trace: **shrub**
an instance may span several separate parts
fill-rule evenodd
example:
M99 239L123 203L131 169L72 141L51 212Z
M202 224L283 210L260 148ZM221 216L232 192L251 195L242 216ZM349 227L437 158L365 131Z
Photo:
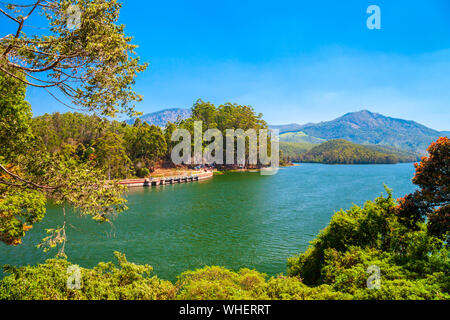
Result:
M19 268L6 266L5 271L11 274L0 281L0 300L10 299L15 300L104 300L108 299L139 300L171 299L175 297L176 289L170 282L161 280L154 276L150 276L153 268L147 265L138 265L128 262L124 255L116 252L115 255L118 261L118 265L111 262L107 263L99 263L97 267L90 269L81 268L82 280L82 286L80 290L71 290L67 288L67 268L71 265L68 261L60 259L47 260L46 263L33 267L28 266Z
M138 168L136 171L136 175L140 178L145 178L149 176L150 174L150 172L148 168L142 167L144 168Z
M243 269L238 272L234 272L230 270L221 267L214 266L196 270L184 272L178 278L177 286L181 287L177 298L185 300L241 300L268 299L264 292L266 275L253 270Z
M316 286L329 285L331 291L350 295L357 299L450 299L449 291L450 283L450 265L448 253L445 243L427 232L427 227L425 223L419 223L410 229L400 222L395 210L396 206L388 189L388 198L381 197L372 202L367 202L363 208L355 206L346 212L342 210L334 215L330 223L311 244L305 253L293 257L288 260L288 275L302 277L308 285ZM381 271L381 289L367 289L367 280L371 274L366 273L370 266L378 266Z

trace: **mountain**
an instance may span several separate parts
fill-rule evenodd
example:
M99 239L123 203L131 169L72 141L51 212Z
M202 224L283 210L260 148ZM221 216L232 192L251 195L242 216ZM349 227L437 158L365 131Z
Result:
M281 134L280 133L279 141L282 142L307 143L312 144L319 144L325 142L325 140L323 139L316 138L308 135L301 131L297 131L299 132L288 132Z
M450 137L450 131L441 131L441 136L445 136Z
M406 159L401 159L396 152L387 150L378 150L369 146L356 144L342 139L336 139L321 144L300 155L300 161L303 162L322 163L331 164L393 164L401 161L405 162L409 160Z
M169 122L175 122L179 119L183 120L189 118L191 115L191 109L173 108L171 109L166 109L152 113L146 114L138 117L142 122L146 122L151 125L152 124L157 126L164 127ZM134 124L136 118L125 121L129 124Z
M416 152L425 153L428 146L443 133L429 128L414 121L405 120L393 118L365 110L357 112L349 113L334 120L315 124L308 124L301 126L299 130L310 136L327 140L338 139L344 139L355 143L364 144L385 145Z
M270 129L278 129L280 134L282 134L288 132L294 132L299 131L301 130L303 126L298 124L290 124L286 125L269 125Z

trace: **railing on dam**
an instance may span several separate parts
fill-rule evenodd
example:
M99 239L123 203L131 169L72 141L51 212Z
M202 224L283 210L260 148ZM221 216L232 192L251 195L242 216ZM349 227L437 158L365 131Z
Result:
M208 171L206 172L194 173L189 175L185 175L168 177L153 177L141 179L129 179L120 181L119 184L128 186L129 187L144 187L159 186L173 184L185 183L203 180L208 179L213 177L213 171Z

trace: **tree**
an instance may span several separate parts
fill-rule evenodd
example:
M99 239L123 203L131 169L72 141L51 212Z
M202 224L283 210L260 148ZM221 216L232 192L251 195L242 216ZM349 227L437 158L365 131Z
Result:
M0 152L0 241L10 245L18 245L29 229L36 223L42 220L46 211L46 199L51 199L58 204L68 204L79 210L81 214L92 216L98 222L108 222L113 215L126 209L124 200L121 196L124 191L123 187L103 181L101 172L93 168L92 162L82 163L75 158L76 147L65 143L57 152L49 153L32 131L31 107L25 100L25 84L14 78L7 76L0 70L0 89L3 93L0 97L0 137L1 141ZM43 246L47 245L51 247L57 244L62 244L59 254L64 255L65 232L66 224L50 230L51 235L44 240Z
M24 84L14 78L9 77L0 71L0 241L12 245L20 244L22 238L32 225L42 219L45 211L45 198L40 191L42 188L34 182L25 179L27 170L20 164L27 161L22 155L28 152L33 139L31 127L31 106L24 100L26 89Z
M164 136L167 146L166 156L166 160L170 161L171 159L171 154L173 149L177 143L172 141L172 136L174 132L177 128L177 125L171 122L168 122L164 130Z
M217 120L216 118L217 112L216 108L213 103L207 102L202 101L204 100L198 99L195 103L192 108L192 118L196 120L197 121L202 121L204 126L208 129L217 127Z
M115 0L57 0L53 1L32 0L28 3L8 4L5 9L0 9L0 15L10 20L16 27L12 32L0 37L0 104L0 192L0 240L8 244L18 245L29 228L44 217L46 199L51 198L57 203L70 205L101 222L109 221L110 215L124 210L123 187L105 181L102 172L94 167L92 161L78 161L69 148L48 150L47 145L59 146L62 141L68 147L72 143L61 138L65 136L64 132L47 136L44 141L34 137L30 128L36 128L32 123L30 106L25 100L26 85L44 89L59 101L74 108L113 117L119 112L135 115L133 102L142 98L131 89L137 74L145 70L146 65L141 65L134 52L136 46L130 43L132 39L124 34L124 25L116 25L121 5ZM51 246L65 242L65 225L52 230L45 242ZM30 16L40 14L45 18L48 28L29 26ZM73 30L68 22L73 9L79 10L81 17L79 25ZM66 118L55 115L55 124L62 124Z
M101 0L57 0L53 1L39 0L30 0L28 4L8 4L5 10L0 8L0 14L14 23L16 27L12 32L0 38L0 71L28 85L45 89L58 100L62 95L68 103L88 111L98 111L104 115L113 116L119 111L134 115L134 109L131 103L142 98L131 90L136 74L145 70L146 64L140 65L134 51L137 46L130 43L132 38L124 35L124 25L117 25L121 4L116 0L111 1ZM45 17L50 28L48 33L32 33L36 30L27 24L31 16L40 14ZM79 15L80 23L71 29L70 21L75 15Z
M0 73L0 155L4 157L4 161L10 161L22 153L24 149L28 147L32 137L31 118L32 114L30 104L25 101L26 86L21 83L17 80L9 77L1 71Z
M440 137L437 141L432 143L428 149L429 157L423 157L421 162L415 165L416 169L416 173L413 179L413 183L419 186L420 190L406 196L399 200L399 205L397 209L397 213L403 223L410 226L413 226L422 221L427 217L428 221L428 229L431 234L444 238L449 238L450 224L450 140L446 137Z
M134 126L129 128L127 135L127 143L130 156L136 167L138 169L144 166L151 167L157 161L166 154L167 144L163 133L161 129L154 125L149 125L145 122L143 125L136 122Z
M121 178L126 177L127 173L128 173L131 162L126 153L124 145L124 141L122 137L116 133L108 132L106 135L98 139L94 144L97 164L100 168L104 168L107 172L108 180L111 180L111 178Z
M202 121L202 133L209 129L218 129L225 138L227 129L232 129L236 130L241 129L245 132L250 129L255 130L258 142L259 130L262 129L267 129L267 124L262 118L262 114L256 114L252 107L230 103L226 103L217 107L214 104L198 99L191 109L192 113L192 117L181 122L179 127L188 130L193 136L194 132L194 121ZM249 144L249 140L237 132L235 134L235 150L234 157L237 158L237 144L238 138L242 138L246 139L245 148L245 155L246 165L248 164ZM203 141L203 148L210 144L208 141ZM224 150L223 159L226 159L226 150ZM270 153L270 141L267 147ZM216 143L215 141L211 143Z

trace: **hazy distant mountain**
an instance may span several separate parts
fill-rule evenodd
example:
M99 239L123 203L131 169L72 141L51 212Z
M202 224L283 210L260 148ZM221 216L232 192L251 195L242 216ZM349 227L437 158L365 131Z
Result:
M287 125L270 125L269 127L272 129L278 129L280 134L282 134L288 132L294 132L299 131L301 130L303 126L298 124L289 124Z
M344 139L355 143L366 144L385 145L412 151L424 153L427 147L443 133L426 127L414 121L405 120L393 118L364 110L357 112L349 113L334 120L315 124L307 124L299 127L299 130L311 136L327 140L338 139Z
M288 132L281 134L280 133L279 141L282 142L307 143L314 144L319 144L325 142L326 140L310 136L301 131L297 131L299 132Z
M173 108L171 109L167 109L143 115L138 118L143 122L147 122L148 124L152 124L158 126L164 127L168 122L175 122L179 119L185 120L191 116L191 109ZM136 118L125 121L129 124L134 124Z
M446 136L450 138L450 131L442 131L441 134L442 136Z

